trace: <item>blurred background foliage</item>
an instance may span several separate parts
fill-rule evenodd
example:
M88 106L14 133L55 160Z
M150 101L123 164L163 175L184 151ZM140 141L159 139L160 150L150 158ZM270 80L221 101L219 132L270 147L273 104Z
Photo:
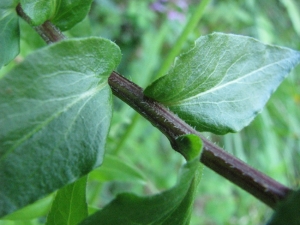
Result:
M87 18L66 33L69 37L98 36L110 39L120 46L123 54L122 61L117 71L144 88L153 81L166 59L187 24L189 19L196 11L200 1L192 0L95 0ZM179 168L184 162L183 158L171 149L167 139L148 122L139 116L127 105L115 98L114 103L114 113L109 138L107 143L106 164L92 172L89 178L87 197L91 213L111 201L118 192L133 192L141 195L157 193L170 187L175 184ZM220 136L205 134L213 141L247 163L286 185L293 188L299 188L300 182L300 67L298 67L286 79L273 95L265 108L249 126L239 133ZM203 16L195 28L188 35L180 52L185 52L199 36L215 32L233 33L254 37L266 43L280 45L300 50L300 2L295 0L272 0L266 1L244 0L211 0L205 9ZM206 168L201 182L192 217L191 224L206 224L210 225L225 224L265 224L273 211L233 184ZM14 62L7 66L3 71L7 71L33 50L45 45L28 25L21 22L21 53ZM33 220L13 221L1 221L0 224L37 224L45 222L45 217ZM49 206L49 196L43 204L45 211L39 215L45 215Z

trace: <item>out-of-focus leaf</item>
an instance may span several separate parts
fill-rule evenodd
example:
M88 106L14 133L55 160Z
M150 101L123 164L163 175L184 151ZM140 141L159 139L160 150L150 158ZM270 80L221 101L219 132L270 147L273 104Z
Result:
M30 55L18 66L0 80L0 200L0 216L3 216L31 203L88 173L101 164L107 135L111 118L111 91L106 80L113 69L118 65L121 56L119 48L115 44L108 40L100 38L83 38L85 39L66 40L46 47Z
M52 22L62 30L67 30L73 27L74 25L83 20L90 10L91 4L93 0L83 0L85 1L79 0L59 0L57 6L56 11L54 15L51 19L51 23Z
M62 225L66 224L71 225L76 225L84 219L88 215L88 211L86 201L86 187L87 177L83 177L75 182L64 187L57 192L53 203L50 211L48 215L46 225Z
M1 0L0 3L0 59L0 68L4 65L8 64L8 63L16 57L19 52L19 41L20 37L19 30L18 16L15 9L18 2L17 0Z
M52 202L55 196L56 195L52 194L40 200L39 200L34 203L23 208L3 218L3 220L30 220L44 216L48 213L51 207Z
M295 0L281 0L282 4L285 6L287 10L291 21L293 25L294 29L300 38L300 10L296 2L293 1Z
M122 224L126 225L137 224L160 224L164 225L175 224L180 224L185 225L189 224L190 216L192 211L195 194L202 175L202 166L199 161L199 154L203 144L198 136L199 141L190 141L190 150L194 152L198 152L197 156L188 161L183 167L177 184L172 188L159 194L153 196L141 197L127 193L118 195L114 200L101 210L84 220L81 224L84 225L97 224L101 225L108 224ZM183 138L189 139L189 135L187 135ZM194 139L195 135L192 135L191 139Z
M300 190L299 190L292 193L284 200L280 203L279 204L276 210L271 219L267 224L268 225L282 225L286 224L291 225L299 225L300 223Z
M214 33L213 34L201 37L197 40L195 46L188 52L180 56L176 61L174 66L167 75L157 80L145 89L145 94L150 97L160 101L176 113L189 124L196 127L200 131L210 131L219 134L224 134L228 132L236 132L247 126L262 109L270 96L289 72L300 62L300 52L286 48L264 44L252 38L248 37L229 34Z
M123 160L122 160L115 156L111 155L105 155L105 157L102 165L98 168L93 171L89 174L89 179L101 181L100 182L114 181L113 180L129 182L134 182L145 183L145 178L137 168L135 168Z

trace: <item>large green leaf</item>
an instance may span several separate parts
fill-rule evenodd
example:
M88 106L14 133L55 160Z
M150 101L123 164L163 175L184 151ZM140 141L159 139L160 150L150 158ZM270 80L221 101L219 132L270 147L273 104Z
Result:
M48 215L46 225L65 225L63 224L72 225L76 225L80 222L86 217L88 216L88 213L86 199L86 189L87 177L85 176L77 181L64 187L57 192L50 211Z
M0 216L6 215L79 178L101 164L111 117L111 92L107 82L107 78L120 61L120 50L116 45L108 40L99 38L86 38L84 39L72 39L60 42L44 48L27 57L23 62L0 80L0 200Z
M79 0L57 0L58 2L58 7L56 8L56 12L52 18L51 17L51 22L52 22L62 30L67 30L73 27L74 25L83 20L90 10L91 4L93 0L83 0L85 1Z
M18 2L17 0L1 0L0 3L0 68L4 65L5 65L15 58L19 52L19 42L20 36L19 31L18 16L15 9Z
M289 72L294 67L300 62L300 52L276 46L266 45L252 38L229 34L214 33L213 34L201 37L197 40L194 47L188 52L180 56L176 61L174 66L167 75L157 80L144 90L146 95L163 103L188 123L196 128L200 131L210 131L219 134L238 131L249 124L253 119L262 109L270 96Z
M293 192L289 194L289 196L278 205L274 214L271 219L267 224L268 225L281 225L285 224L292 225L299 225L300 223L300 190Z
M128 193L120 194L114 200L101 210L89 217L80 224L87 225L97 224L101 225L120 224L126 225L137 224L159 224L168 225L173 224L188 225L192 209L196 191L202 175L202 166L199 161L199 152L202 147L202 142L198 136L198 141L194 140L195 135L187 135L183 138L187 144L189 138L193 139L189 144L191 152L198 152L197 156L186 163L182 169L178 182L173 188L159 194L152 196L141 197Z

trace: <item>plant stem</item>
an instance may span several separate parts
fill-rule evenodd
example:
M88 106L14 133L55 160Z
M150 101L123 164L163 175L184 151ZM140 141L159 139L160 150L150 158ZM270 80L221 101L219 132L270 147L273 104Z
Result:
M271 178L256 170L212 143L206 139L197 131L187 124L163 105L143 95L143 89L115 72L112 72L108 80L108 82L112 90L114 95L118 97L129 105L149 121L163 133L164 133L169 140L173 148L176 150L175 140L179 136L187 134L193 134L197 135L202 139L204 146L200 161L205 165L245 190L272 208L276 206L279 201L287 197L288 193L292 191L292 190L277 182ZM54 25L49 22L43 24L41 29L36 29L39 34L49 43L59 41L65 38L59 30ZM30 18L25 14L19 4L17 8L18 13L23 19L29 23L31 22Z
M43 25L36 26L32 26L35 30L44 40L47 44L49 44L65 39L65 37L60 30L49 21L47 21L42 24ZM20 4L18 4L16 8L16 10L19 16L24 19L27 23L31 25L32 23L32 22L31 18L28 17L23 10Z
M176 41L173 48L171 50L166 57L161 66L154 79L163 76L168 70L172 64L175 58L180 52L184 43L185 43L187 39L189 34L194 30L197 24L200 20L203 14L206 7L209 3L212 0L202 0L198 5L198 6L193 13L191 17L188 21L180 35ZM135 112L133 116L130 124L124 133L123 137L122 138L117 145L117 146L113 151L114 154L117 154L119 151L124 145L127 139L138 122L140 117L139 117L137 112Z
M204 147L200 161L205 165L253 195L272 208L275 208L276 204L281 200L284 199L291 190L278 182L249 166L248 165L209 141L205 138L197 131L187 124L163 105L143 95L143 89L115 72L112 72L109 78L109 84L111 87L114 94L133 108L149 121L163 133L164 133L169 140L173 148L176 150L175 140L179 136L187 134L194 134L200 137L204 143Z

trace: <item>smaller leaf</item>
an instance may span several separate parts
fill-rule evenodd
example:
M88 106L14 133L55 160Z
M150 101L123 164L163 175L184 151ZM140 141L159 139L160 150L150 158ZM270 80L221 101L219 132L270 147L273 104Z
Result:
M91 6L92 0L84 0L86 1L78 0L21 0L21 4L22 8L28 17L31 19L32 25L36 26L43 24L47 20L49 20L63 31L68 30L81 21L85 18L89 11Z
M56 9L56 11L54 15L50 20L52 22L62 30L64 31L69 29L73 27L76 24L84 19L90 10L91 4L93 0L84 0L86 1L78 0L60 0L60 3Z
M145 178L138 169L133 167L127 162L118 158L118 157L111 155L106 154L102 165L94 170L90 173L89 174L89 179L101 181L100 182L114 181L118 180L119 181L130 182L145 183Z
M189 224L190 217L197 187L200 181L202 170L202 166L199 161L199 154L193 158L184 165L180 174L178 183L172 188L160 194L152 196L141 197L128 193L118 195L115 199L100 211L97 212L86 219L80 224L84 225L99 224L99 225L108 224L121 224L125 225L138 224L160 224L164 225L175 224L180 224L185 225ZM193 141L189 146L193 149L197 149L199 153L202 147L201 139L198 136L199 142ZM182 139L194 139L194 135L187 135Z
M31 20L31 25L35 26L43 24L46 20L48 20L55 11L56 4L58 4L58 0L20 0L20 1L22 8L26 14Z
M198 136L193 134L188 134L190 135L185 135L179 136L176 140L176 144L174 145L173 143L173 148L184 156L186 160L190 160L194 158L199 155L199 152L202 148L202 144L201 140Z
M271 219L267 224L268 225L281 225L285 224L292 225L299 225L300 223L300 189L296 191L292 192L287 198L280 203L279 204L276 210Z
M1 0L0 3L0 29L1 27L0 34L0 69L3 65L7 64L17 56L19 52L19 38L20 40L19 27L18 16L15 9L18 2L19 1L13 0L14 1L8 0Z
M88 214L87 206L86 201L86 187L87 177L85 176L75 182L64 187L58 191L55 198L50 211L48 215L46 225L59 225L61 224L76 225L84 219Z
M209 131L218 134L224 134L230 132L236 132L247 126L262 109L271 95L276 89L285 77L300 61L300 52L286 48L270 45L266 45L252 38L243 36L229 34L216 33L201 37L197 40L194 47L188 52L178 57L174 66L167 75L157 80L145 89L144 94L161 102L168 107L180 117L191 125L196 127L200 131Z

